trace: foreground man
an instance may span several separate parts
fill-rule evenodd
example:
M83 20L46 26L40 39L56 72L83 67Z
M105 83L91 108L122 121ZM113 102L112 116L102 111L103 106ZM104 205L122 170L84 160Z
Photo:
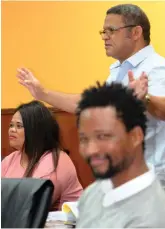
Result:
M132 90L128 89L120 84L113 84L109 86L105 85L90 88L83 93L77 109L78 125L80 145L80 153L89 164L97 180L92 185L88 187L80 198L79 205L79 218L77 224L77 228L110 228L165 227L165 193L159 181L155 175L154 169L147 166L144 159L144 149L145 147L144 138L146 130L146 122L145 109L143 103L134 96Z

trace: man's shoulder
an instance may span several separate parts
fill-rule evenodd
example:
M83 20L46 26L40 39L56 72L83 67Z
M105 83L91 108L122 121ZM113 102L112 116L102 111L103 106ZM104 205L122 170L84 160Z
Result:
M165 214L165 205L161 203L165 203L165 191L162 187L157 177L150 186L139 193L137 194L138 198L134 199L139 206L144 206L140 209L137 209L136 207L136 219L137 217L138 221L131 221L128 226L133 228L138 227L145 227L143 228L150 227L165 227L165 222L164 218Z
M99 193L100 191L100 181L96 181L94 182L90 185L84 190L82 195L81 196L79 200L79 205L81 205L82 201L84 204L84 199L87 203L87 201L92 198L89 197L95 196L96 198L96 193Z
M100 187L100 181L96 181L94 182L90 185L84 190L84 195L88 195L89 194L95 190L99 189L97 188Z
M155 178L151 185L150 185L145 189L137 194L135 199L132 198L133 202L135 200L138 202L143 204L143 210L140 211L147 211L146 215L151 215L156 211L158 211L154 214L161 215L165 215L165 206L164 204L162 208L162 203L164 203L165 201L165 191L162 186L158 178Z
M155 201L156 203L161 205L163 200L164 203L165 201L165 191L163 186L159 179L158 180L157 176L151 187L152 193L155 193L154 198L155 196ZM164 206L164 214L165 212L165 204ZM153 199L153 196L152 197Z
M152 52L154 53L144 60L144 63L147 62L149 63L151 67L158 67L162 66L165 67L165 57L162 56L156 52Z
M138 64L135 71L135 75L140 76L143 70L146 74L147 74L150 80L155 82L155 80L159 83L163 81L158 80L164 78L165 74L165 58L159 54L155 52L151 53L153 54L147 56L139 65Z

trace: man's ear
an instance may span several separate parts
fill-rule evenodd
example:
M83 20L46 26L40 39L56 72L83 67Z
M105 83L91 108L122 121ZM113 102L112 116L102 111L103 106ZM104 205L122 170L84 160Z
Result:
M144 140L144 134L141 127L137 126L138 127L135 127L131 130L129 134L130 134L129 138L130 137L131 144L133 147L134 148L138 147L138 146L142 145L142 144Z
M143 34L143 30L141 26L137 26L133 28L132 31L132 36L135 41L139 39L142 35Z

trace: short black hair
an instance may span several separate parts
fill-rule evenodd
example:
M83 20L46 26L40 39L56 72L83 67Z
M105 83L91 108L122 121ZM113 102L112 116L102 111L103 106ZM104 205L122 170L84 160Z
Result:
M28 166L25 172L24 176L27 177L31 176L36 165L42 156L46 151L51 151L54 163L55 170L56 168L58 163L59 155L59 149L61 148L60 143L60 139L59 126L53 115L46 106L42 103L38 101L35 100L25 104L21 104L20 106L16 108L15 113L19 111L22 118L24 128L25 136L25 140L24 144L23 149L27 156L28 156L29 162Z
M97 81L97 85L89 88L85 90L84 91L78 104L77 111L76 111L78 126L81 113L83 111L90 108L103 107L108 107L106 106L114 107L116 110L117 117L121 120L122 120L128 132L137 126L141 127L145 137L147 119L145 113L146 111L144 103L135 96L133 90L128 88L119 83L110 83L112 84L103 83L102 85L98 82ZM144 146L144 141L143 143L143 148Z
M137 5L131 4L119 4L121 5L117 5L109 9L108 9L106 14L117 14L123 16L124 23L127 25L138 25L142 27L143 31L143 36L145 41L147 45L150 44L150 23L148 18L144 11L139 7Z

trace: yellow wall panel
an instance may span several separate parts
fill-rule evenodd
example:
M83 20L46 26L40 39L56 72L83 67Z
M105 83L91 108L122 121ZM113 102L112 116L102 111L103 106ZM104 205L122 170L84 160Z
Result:
M100 37L98 32L102 27L107 9L114 5L121 3L120 1L108 2L23 2L19 1L15 2L2 2L2 108L14 108L22 102L26 102L32 99L28 91L17 83L16 74L16 68L23 66L30 68L42 82L46 86L51 89L67 92L77 93L82 91L84 87L92 84L97 80L104 81L107 77L109 73L109 65L115 61L111 58L106 57L103 42ZM152 29L151 32L152 43L157 51L165 57L165 13L165 2L140 2L132 2L143 8L150 20ZM121 1L124 3L128 3L128 1Z

